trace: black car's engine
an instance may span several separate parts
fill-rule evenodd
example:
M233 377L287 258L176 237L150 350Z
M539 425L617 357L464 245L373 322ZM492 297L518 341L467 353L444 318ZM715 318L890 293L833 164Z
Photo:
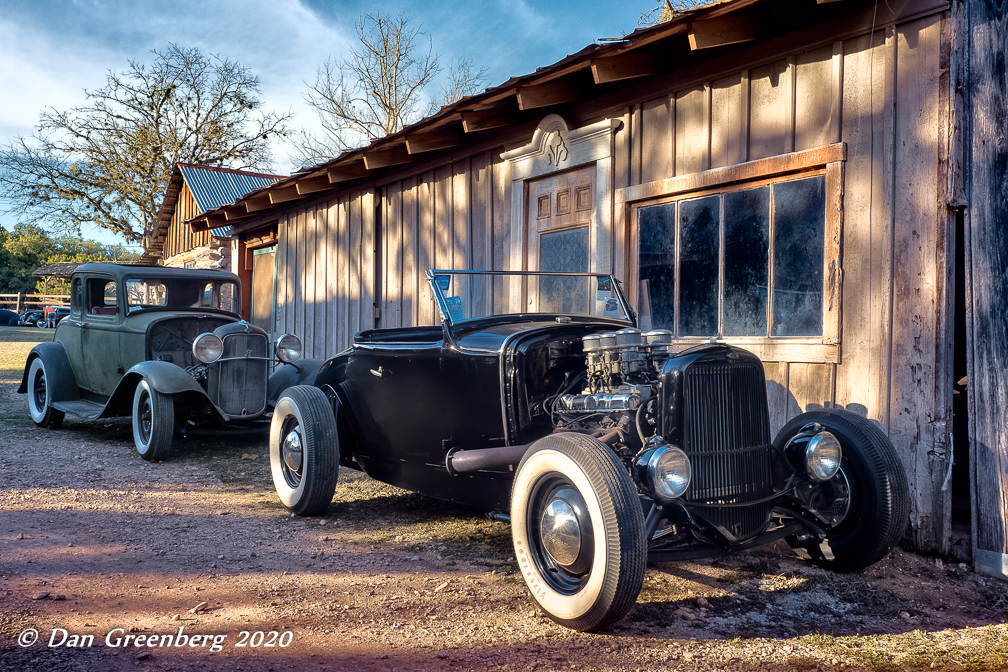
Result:
M584 336L582 340L586 361L585 389L579 394L562 394L556 397L552 409L555 427L582 432L596 432L600 430L616 430L620 436L620 443L639 448L653 432L656 421L653 403L656 399L660 367L673 353L671 349L672 332L665 330L644 331L628 328L614 332Z

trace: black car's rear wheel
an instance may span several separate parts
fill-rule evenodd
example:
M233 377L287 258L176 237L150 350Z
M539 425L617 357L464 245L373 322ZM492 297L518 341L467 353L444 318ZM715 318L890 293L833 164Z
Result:
M170 451L174 430L174 400L170 395L164 394L153 388L146 379L140 381L135 391L132 414L133 433L136 448L143 459L149 461L157 461L165 459Z
M641 589L646 568L647 547L643 516L636 488L627 470L606 445L591 437L570 433L561 433L545 437L532 445L519 466L513 486L511 502L511 524L516 557L533 599L553 620L567 627L583 631L600 629L622 617L633 605Z
M279 498L288 510L298 515L315 515L325 512L332 500L338 476L339 460L339 444L337 427L331 404L319 388L301 385L288 388L280 398L274 410L270 433L270 461L273 480Z
M28 384L28 402L30 414L34 422L41 427L59 428L65 416L63 412L52 407L52 397L49 374L41 357L36 357L32 362L29 369Z
M858 571L884 558L900 540L908 525L910 506L908 482L903 465L892 444L882 430L861 416L840 409L826 409L801 414L785 425L774 440L775 449L782 450L790 438L810 423L818 423L834 435L841 444L842 456L840 470L829 486L842 495L836 502L837 521L827 534L828 549L822 544L789 538L788 543L807 552L813 562L825 568L840 572Z

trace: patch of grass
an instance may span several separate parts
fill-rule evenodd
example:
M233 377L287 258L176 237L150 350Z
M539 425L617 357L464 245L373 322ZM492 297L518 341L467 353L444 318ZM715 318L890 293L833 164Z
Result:
M0 327L0 384L19 384L24 370L25 363L28 353L37 343L53 341L54 330L46 330L35 328Z

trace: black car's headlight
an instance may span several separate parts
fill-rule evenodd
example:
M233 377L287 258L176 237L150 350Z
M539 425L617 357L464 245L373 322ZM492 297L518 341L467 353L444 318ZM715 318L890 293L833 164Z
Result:
M301 357L302 353L302 345L299 339L293 334L283 334L277 338L275 345L276 358L285 363L290 363Z
M201 362L207 364L215 362L222 356L223 350L223 345L222 341L216 334L209 333L204 333L197 337L193 343L192 350L194 356Z
M648 442L647 449L637 458L636 469L639 482L659 500L666 502L679 498L685 493L691 481L691 464L689 458L681 448L667 443L658 437L654 437Z
M789 440L784 450L786 457L795 469L802 471L813 481L827 481L834 477L839 469L842 458L842 448L835 436L816 423L804 426L801 431Z

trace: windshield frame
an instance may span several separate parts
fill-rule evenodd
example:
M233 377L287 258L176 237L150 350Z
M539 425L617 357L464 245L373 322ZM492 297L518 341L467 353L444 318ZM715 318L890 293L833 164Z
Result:
M498 315L467 318L456 322L452 320L445 295L436 279L439 276L448 275L534 277L547 276L593 278L597 279L608 278L614 295L627 318L610 318L614 319L626 319L637 328L637 315L628 302L618 279L611 273L519 271L457 270L446 269L430 269L426 274L439 308L443 326L450 328L461 324L494 317L499 318L510 316L523 316L527 318L531 315L556 316L569 316L581 319L607 319L596 315L581 313L505 313Z

